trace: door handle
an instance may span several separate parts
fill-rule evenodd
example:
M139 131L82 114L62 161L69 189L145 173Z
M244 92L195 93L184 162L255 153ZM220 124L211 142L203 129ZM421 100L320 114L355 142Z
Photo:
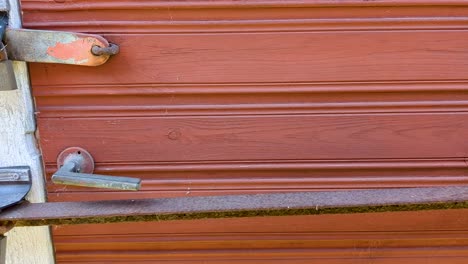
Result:
M52 176L52 181L56 184L101 188L120 190L129 190L136 191L140 189L141 185L141 179L132 177L118 176L113 176L93 174L94 168L94 160L90 153L84 149L77 147L72 147L66 149L59 154L57 161L58 169Z

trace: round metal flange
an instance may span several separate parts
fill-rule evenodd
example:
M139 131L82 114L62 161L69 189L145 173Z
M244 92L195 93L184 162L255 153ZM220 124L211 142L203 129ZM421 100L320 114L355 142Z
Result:
M80 169L80 173L93 173L94 169L94 162L93 158L89 152L82 148L78 147L69 147L61 152L58 156L57 159L57 168L61 168L66 161L70 158L77 155L81 156L83 158L83 162L81 164Z

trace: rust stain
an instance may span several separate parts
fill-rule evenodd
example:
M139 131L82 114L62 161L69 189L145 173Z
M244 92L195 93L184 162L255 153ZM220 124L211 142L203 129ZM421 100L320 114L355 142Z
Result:
M79 64L83 64L88 61L90 56L93 56L90 51L93 44L93 41L87 38L80 38L72 42L68 43L57 42L55 46L52 46L47 49L47 54L57 59L65 61L73 60L73 62Z

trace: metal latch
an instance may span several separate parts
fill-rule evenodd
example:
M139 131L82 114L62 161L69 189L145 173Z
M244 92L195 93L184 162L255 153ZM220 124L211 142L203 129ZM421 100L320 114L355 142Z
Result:
M17 88L13 70L12 61L18 61L48 63L69 64L83 66L98 66L104 64L113 55L119 53L119 46L115 44L110 43L105 39L98 35L69 32L53 31L18 29L8 28L8 13L4 11L0 8L0 91L5 90L13 90Z

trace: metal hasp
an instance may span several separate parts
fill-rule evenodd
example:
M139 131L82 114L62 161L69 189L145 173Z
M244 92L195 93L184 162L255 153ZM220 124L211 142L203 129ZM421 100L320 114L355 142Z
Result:
M16 60L30 62L69 64L84 66L98 66L103 64L113 55L119 53L119 47L115 44L109 44L107 40L98 35L68 32L54 31L19 29L15 29L7 28L5 35L5 42L7 46L7 53L11 60Z
M137 178L117 176L111 176L92 174L94 170L94 162L92 156L84 149L77 147L71 147L61 152L57 160L57 164L59 168L57 172L52 175L52 180L55 184L59 184L79 186L110 189L121 190L129 190L136 191L140 189L141 185L141 180Z
M30 168L25 166L20 167L4 167L0 168L0 211L6 208L19 203L22 201L29 191L31 187L31 179Z
M3 42L3 40L8 23L8 17L6 12L0 12L0 91L17 90L17 85L14 73L12 62L9 60L7 52L6 47Z
M119 46L111 43L99 35L86 34L70 32L18 29L7 28L9 7L7 1L0 0L0 91L15 90L17 86L13 68L12 61L18 61L48 63L68 64L84 66L98 66L103 64L113 55L119 53Z
M0 225L29 226L125 222L183 220L214 218L307 215L364 213L394 211L411 211L435 209L451 209L468 208L468 186L453 187L408 188L311 192L218 196L166 198L154 199L102 201L38 203L34 204L24 203L0 213Z

